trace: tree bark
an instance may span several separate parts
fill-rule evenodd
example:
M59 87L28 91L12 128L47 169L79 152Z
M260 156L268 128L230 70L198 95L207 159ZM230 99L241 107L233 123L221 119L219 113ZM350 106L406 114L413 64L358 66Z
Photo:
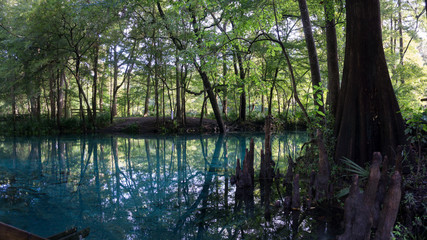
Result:
M337 38L336 33L334 13L335 13L334 6L334 1L330 0L326 0L324 3L326 30L327 52L328 78L328 91L327 102L331 115L335 116L337 108L338 101L339 85L339 68L338 61Z
M347 24L346 47L342 86L339 95L339 101L335 129L337 139L335 156L336 160L346 157L363 166L371 160L373 152L381 152L392 157L392 150L398 145L402 145L406 142L404 134L404 125L397 100L393 90L386 63L382 42L382 38L379 0L347 0L346 6Z

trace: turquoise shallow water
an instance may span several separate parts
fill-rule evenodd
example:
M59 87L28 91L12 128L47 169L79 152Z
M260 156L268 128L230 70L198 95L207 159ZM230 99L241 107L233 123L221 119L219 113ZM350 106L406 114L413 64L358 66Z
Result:
M87 239L203 239L256 238L261 237L287 239L295 238L304 239L328 228L308 216L276 213L271 222L264 221L263 208L259 206L259 190L255 190L255 208L253 212L237 207L234 200L235 186L230 185L230 178L234 171L237 158L243 158L245 146L249 146L250 139L255 138L255 165L259 167L259 153L264 141L263 135L240 134L221 136L157 136L119 137L103 136L81 137L23 138L8 138L0 140L0 221L7 223L45 237L49 236L75 226L80 228L90 227L91 233ZM303 132L294 132L280 135L273 135L272 147L273 158L280 170L286 170L289 155L295 157L308 136Z

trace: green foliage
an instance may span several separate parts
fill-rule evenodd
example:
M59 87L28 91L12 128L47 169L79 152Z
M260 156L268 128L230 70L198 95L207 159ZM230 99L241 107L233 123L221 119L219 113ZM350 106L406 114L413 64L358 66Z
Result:
M362 181L367 179L369 175L369 171L367 169L363 168L351 160L343 156L342 161L345 166L347 166L343 169L347 171L352 175L356 174L358 175L360 180L362 180Z
M95 2L54 0L30 2L21 0L16 2L2 1L0 5L0 49L7 49L0 52L0 113L11 113L12 97L16 99L17 113L29 114L38 101L41 105L38 114L47 114L50 110L50 101L57 98L55 81L62 72L66 82L60 86L61 91L67 95L69 108L79 108L79 96L78 77L90 106L91 102L94 74L95 45L99 47L98 60L97 99L102 98L105 109L110 107L115 77L120 87L117 93L119 117L127 114L126 103L129 98L131 105L131 114L142 115L145 97L149 98L149 115L154 116L155 81L158 80L159 104L163 104L162 93L165 97L165 113L176 108L176 80L181 81L179 86L196 93L202 91L204 87L198 71L205 71L220 103L227 99L229 121L237 120L239 113L240 94L246 92L247 117L251 121L261 121L265 114L261 110L261 98L266 108L273 87L272 113L286 129L300 128L306 121L292 98L290 75L280 44L269 39L279 40L288 51L296 79L297 91L312 120L309 129L326 129L321 119L328 116L315 107L312 91L323 90L325 100L327 72L325 35L322 29L325 20L335 16L340 62L344 59L345 13L343 3L334 1L308 2L319 58L320 69L323 81L322 85L311 87L306 47L301 28L301 22L297 20L299 15L298 2L281 0L273 1L160 1L165 17L160 16L156 1L101 1ZM391 76L402 111L409 112L420 107L419 98L425 96L427 56L423 34L426 28L426 18L416 18L423 4L419 1L411 0L402 4L403 21L404 61L400 64L399 50L394 41L399 38L395 23L398 9L389 1L382 1L383 29L384 43ZM185 96L185 107L187 116L199 117L204 94L194 95L187 92ZM130 78L130 91L126 91L127 81L120 85L125 76L125 69L132 64L133 68ZM96 127L108 125L108 115L97 117ZM242 68L245 75L244 79L235 70ZM208 101L208 115L212 117L212 110ZM292 111L285 108L294 105ZM323 104L316 95L319 105ZM238 61L238 55L241 59L241 67ZM75 73L79 66L79 74ZM78 59L81 65L76 65Z
M417 145L427 144L427 109L423 109L421 108L417 110L412 112L412 114L406 116L409 118L406 122L407 126L405 133L408 137L408 141L413 144L419 144Z
M134 123L126 127L126 129L124 131L127 133L131 134L135 134L139 133L140 127L139 128L138 124Z

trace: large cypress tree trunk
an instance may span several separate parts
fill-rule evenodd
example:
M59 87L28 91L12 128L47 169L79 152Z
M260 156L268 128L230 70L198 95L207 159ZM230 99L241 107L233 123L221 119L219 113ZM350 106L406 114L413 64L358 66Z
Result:
M339 96L338 112L336 118L336 133L337 139L335 159L346 157L361 165L365 165L372 158L372 153L376 151L391 155L396 145L405 144L404 125L388 72L383 48L382 39L379 0L347 0L346 8L347 20L347 26L346 47L342 86Z

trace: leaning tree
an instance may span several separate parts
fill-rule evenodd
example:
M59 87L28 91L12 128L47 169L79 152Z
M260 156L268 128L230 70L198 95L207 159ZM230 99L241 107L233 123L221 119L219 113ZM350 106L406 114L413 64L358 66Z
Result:
M335 156L336 160L346 157L361 165L369 162L373 152L380 152L390 155L397 146L405 143L404 124L396 97L393 90L385 58L382 42L382 38L379 0L346 0L346 9L347 22L346 31L346 45L342 84L339 96L338 110L336 116L336 135L337 139Z

